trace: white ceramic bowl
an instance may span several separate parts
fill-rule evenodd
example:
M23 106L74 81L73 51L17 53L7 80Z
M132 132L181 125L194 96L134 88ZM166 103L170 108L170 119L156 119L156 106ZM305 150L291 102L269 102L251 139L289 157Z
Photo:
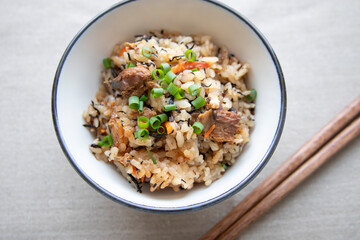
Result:
M268 161L275 149L280 137L284 123L286 107L285 85L280 65L274 52L265 38L245 17L232 9L216 1L190 0L140 0L138 1L127 1L116 4L98 15L81 29L68 46L59 64L54 81L52 99L52 108L53 120L58 139L65 154L77 172L93 187L104 195L116 201L129 206L149 211L164 212L175 212L192 210L207 207L233 195L249 183L261 170ZM89 144L93 141L93 137L87 129L83 127L82 113L94 97L100 83L100 74L102 67L102 59L110 54L115 43L133 40L134 35L142 34L155 29L163 29L179 31L184 34L205 34L213 36L214 42L219 45L224 45L241 60L245 60L250 63L249 85L257 90L255 126L251 133L251 140L246 146L234 165L225 172L224 176L207 187L199 184L190 191L175 192L171 190L165 191L138 193L115 169L112 165L96 160L89 150Z

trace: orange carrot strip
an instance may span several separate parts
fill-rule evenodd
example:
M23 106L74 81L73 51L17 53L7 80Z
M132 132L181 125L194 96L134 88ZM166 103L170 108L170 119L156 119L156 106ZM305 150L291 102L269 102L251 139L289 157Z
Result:
M129 47L131 48L135 48L138 43L133 43L125 42L124 45L118 54L119 57L123 55L123 53L127 51Z
M193 61L195 62L182 62L178 64L170 70L176 74L185 70L190 70L196 68L200 69L209 68L210 66L211 65L207 62L199 62Z
M211 126L209 130L205 133L204 137L207 138L208 138L211 133L214 129L215 128L215 124Z
M133 166L132 176L133 175L135 175L136 174L137 168Z
M112 108L115 104L115 102L111 102L110 105Z
M101 133L103 134L106 133L106 129L101 129Z
M170 122L168 121L164 123L167 133L167 134L171 134L173 132L173 128Z

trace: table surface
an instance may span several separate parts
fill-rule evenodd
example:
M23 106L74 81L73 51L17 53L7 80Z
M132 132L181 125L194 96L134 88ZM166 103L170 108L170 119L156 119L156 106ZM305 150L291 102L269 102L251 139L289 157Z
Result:
M223 1L249 18L265 35L273 47L281 63L287 84L288 106L286 122L281 140L273 157L257 178L238 194L212 207L194 212L168 215L143 212L123 206L104 197L92 188L74 171L61 150L54 132L51 115L51 91L53 78L59 61L67 45L80 28L100 11L114 4L113 0L93 1L78 0L50 1L19 1L0 1L0 92L0 129L1 135L0 150L0 239L182 239L197 239L216 223L283 162L343 108L360 94L360 1L355 0L337 1L293 1L277 0L237 1L227 0ZM360 239L360 158L360 139L357 138L243 233L238 239Z

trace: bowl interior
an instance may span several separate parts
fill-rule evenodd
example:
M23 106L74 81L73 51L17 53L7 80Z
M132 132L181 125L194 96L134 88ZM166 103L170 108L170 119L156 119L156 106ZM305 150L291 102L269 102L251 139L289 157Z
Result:
M284 113L284 88L279 67L274 64L274 56L256 32L241 18L217 3L203 1L185 0L181 1L171 0L145 0L120 3L101 14L80 31L69 46L59 66L54 85L53 108L54 120L59 139L65 152L75 167L88 182L112 198L122 201L130 205L150 210L173 211L196 208L213 203L243 187L259 172L270 156L275 147L282 129ZM257 90L255 125L251 133L251 141L247 144L235 165L228 169L222 178L207 187L200 185L189 191L172 192L173 190L150 193L146 190L141 194L135 191L133 187L109 164L96 160L89 150L88 145L93 141L93 137L86 128L82 127L83 122L82 113L94 97L100 83L100 74L102 67L102 59L110 54L115 43L126 41L132 41L135 35L146 33L154 29L176 30L184 34L202 34L211 35L217 45L224 45L242 61L250 62L251 67L248 84Z

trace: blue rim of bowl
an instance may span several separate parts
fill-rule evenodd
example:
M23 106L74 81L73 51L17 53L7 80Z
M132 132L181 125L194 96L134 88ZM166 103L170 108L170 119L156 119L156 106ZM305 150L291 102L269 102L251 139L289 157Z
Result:
M69 53L74 45L84 32L95 22L109 12L128 3L133 2L138 0L128 0L117 3L100 13L87 23L74 37L67 47L59 63L54 79L52 94L52 115L55 131L60 145L64 153L73 167L82 178L91 186L103 195L114 201L132 208L149 212L172 213L186 212L198 210L212 206L232 196L237 193L246 186L258 175L268 162L275 150L284 127L286 112L286 88L284 78L280 64L274 51L264 36L248 19L238 12L230 7L224 4L214 0L201 0L213 4L234 15L251 29L263 43L272 59L277 72L281 93L281 106L279 120L275 135L267 151L255 169L242 181L232 188L218 196L202 202L182 207L165 207L167 208L153 207L135 203L121 198L115 195L103 188L91 179L77 164L73 157L70 153L66 146L59 126L57 112L57 89L60 76L63 66Z

